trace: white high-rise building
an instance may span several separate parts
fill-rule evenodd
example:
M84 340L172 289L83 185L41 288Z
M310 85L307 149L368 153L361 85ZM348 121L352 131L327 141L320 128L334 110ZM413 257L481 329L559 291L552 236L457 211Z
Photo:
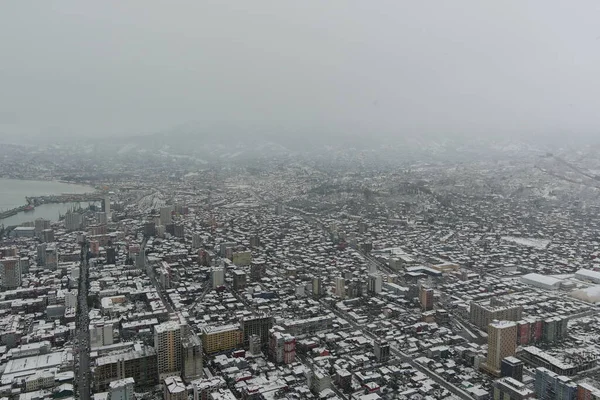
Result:
M9 257L7 258L0 259L0 273L1 287L4 289L14 289L20 287L21 283L22 275L20 258L16 257Z
M211 269L210 276L211 278L212 288L216 288L224 285L224 269L222 268L217 268L219 267Z
M89 325L90 339L90 347L99 347L114 344L113 328L113 324L110 322L100 322L98 323L94 323Z
M103 211L105 212L108 219L111 219L111 212L110 195L106 195L103 200L103 206L104 204Z
M336 295L343 299L343 297L344 299L346 294L345 283L345 279L342 277L336 277L335 280L335 289Z
M182 351L182 326L179 322L173 321L169 321L155 326L154 342L157 355L157 368L160 382L170 376L180 376L182 371L183 362Z
M134 390L135 380L131 377L126 378L110 382L109 387L109 400L134 400Z

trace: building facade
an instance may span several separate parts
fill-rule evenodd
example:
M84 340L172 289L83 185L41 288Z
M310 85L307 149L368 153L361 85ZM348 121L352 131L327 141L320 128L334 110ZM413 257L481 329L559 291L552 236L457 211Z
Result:
M16 257L9 257L0 259L0 284L3 289L13 289L17 288L21 286L22 279L21 262L20 258Z
M203 376L203 355L202 342L196 334L190 332L189 334L184 337L182 342L183 366L182 376L187 383L200 378Z
M515 355L517 344L517 324L512 321L493 321L488 328L488 353L486 362L483 368L493 375L500 376L501 364L502 360Z
M260 316L244 317L240 322L240 329L243 333L243 344L247 347L249 343L249 339L251 335L256 335L260 337L262 343L266 345L269 341L269 332L273 326L274 320L272 316L268 315L258 315Z
M487 331L489 325L493 320L513 321L517 321L521 320L522 310L522 306L490 306L474 302L470 302L470 321L476 326L485 331Z
M233 324L215 327L213 326L202 328L202 345L206 354L211 354L223 351L231 350L240 347L243 343L243 334L238 325Z
M154 342L158 357L157 362L157 367L158 379L162 381L169 376L180 375L182 371L182 326L179 322L170 321L155 326Z

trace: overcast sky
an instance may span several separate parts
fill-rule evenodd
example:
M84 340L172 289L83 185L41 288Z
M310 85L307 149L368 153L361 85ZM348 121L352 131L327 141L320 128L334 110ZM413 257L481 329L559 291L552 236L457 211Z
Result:
M273 130L291 127L327 132L348 131L355 134L416 135L426 134L523 135L567 132L572 135L600 135L600 3L596 0L483 1L319 0L238 0L48 1L21 0L1 2L0 11L0 137L28 134L93 135L134 135L159 131L190 121L213 132L226 121Z

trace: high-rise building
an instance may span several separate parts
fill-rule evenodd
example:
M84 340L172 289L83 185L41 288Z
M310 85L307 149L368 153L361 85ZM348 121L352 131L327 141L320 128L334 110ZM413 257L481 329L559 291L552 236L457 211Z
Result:
M237 246L237 242L224 242L219 244L219 254L221 257L230 258L233 252L233 249Z
M522 306L492 306L480 304L472 301L470 304L470 319L471 323L484 330L487 330L490 323L495 320L516 321L521 320Z
M571 400L577 398L578 390L578 386L568 377L559 375L543 367L540 367L536 369L534 389L535 388L535 395L540 399Z
M257 335L251 335L249 339L249 353L253 355L260 355L262 351L262 345L260 337Z
M166 206L160 208L160 225L166 226L167 225L171 224L172 216L172 206Z
M96 359L93 371L93 391L98 392L108 391L110 382L115 380L124 379L130 377L134 378L136 387L144 388L158 384L157 363L157 352L153 347L135 343L132 348L128 348L122 353L102 356Z
M258 335L265 346L269 341L269 332L273 326L274 320L272 316L268 315L261 315L257 316L245 317L240 321L240 329L243 333L243 344L248 347L249 341L249 337L253 335Z
M231 325L215 326L207 326L202 328L202 340L204 352L207 354L212 354L217 352L231 350L237 348L243 344L243 334L238 325L236 324L229 324Z
M107 213L103 212L97 212L96 215L98 224L103 225L107 224L108 222Z
M363 282L361 279L357 278L352 278L349 283L348 286L348 297L353 298L361 297L363 294Z
M76 231L81 230L82 224L82 218L81 214L74 212L67 212L65 216L65 220L64 220L66 230L70 232L72 231Z
M52 229L45 229L41 231L40 237L41 241L47 243L54 242L55 240L54 230Z
M41 218L37 218L34 223L34 227L36 236L40 237L42 231L46 230L51 228L51 225L50 220L45 219Z
M260 281L266 274L266 263L264 260L260 259L254 259L251 265L251 278L253 282Z
M108 345L112 345L114 342L113 323L104 321L105 322L96 322L89 325L90 341L90 347L100 347Z
M548 343L552 343L561 341L567 338L568 334L567 325L568 327L568 317L564 316L555 316L544 319L542 325L542 340Z
M428 311L433 310L434 302L434 289L421 285L419 292L419 299L421 306L422 311Z
M147 222L145 223L144 224L143 230L145 238L146 237L150 237L155 236L156 232L156 226L155 222Z
M186 382L190 382L193 380L201 378L203 374L203 357L202 342L198 336L192 332L187 332L182 341L183 369L182 375Z
M123 379L117 380L110 382L109 387L109 396L110 400L135 400L134 391L135 381L133 377L128 377Z
M46 243L42 243L37 245L37 261L38 265L43 266L45 266L46 262L46 251L47 245Z
M318 297L322 296L323 292L323 287L322 289L323 282L321 276L316 276L318 277L313 277L312 282L312 292L314 297Z
M174 236L179 238L183 238L184 236L185 231L184 226L182 223L175 223L173 227L173 234Z
M102 211L105 212L109 220L110 218L111 220L111 212L110 195L106 195L103 199L102 206Z
M116 249L113 247L109 247L107 248L106 249L106 263L109 264L116 264Z
M210 276L211 280L212 288L216 288L224 285L224 272L223 268L215 267L210 270Z
M57 249L54 245L52 246L48 245L46 249L46 257L45 264L46 268L52 270L56 270L58 266L58 262L59 258Z
M296 339L292 335L285 333L281 327L275 327L270 330L269 345L269 356L272 361L278 364L290 364L295 361L296 351Z
M374 346L374 352L376 360L381 363L384 363L388 361L390 356L390 343L384 340L375 340L374 343L373 348Z
M234 270L233 273L233 288L235 291L239 291L245 289L246 285L246 281L247 281L245 272L241 270Z
M346 295L345 280L343 277L336 277L335 280L335 292L337 296L343 299L344 299Z
M517 343L517 324L512 321L493 321L488 328L488 352L487 359L483 367L487 371L493 375L500 376L501 364L502 360L515 355Z
M497 400L517 400L532 399L535 397L535 393L524 384L521 382L510 377L504 377L493 382L492 399Z
M155 348L158 356L157 365L158 377L160 381L169 376L180 375L182 370L182 325L173 320L154 326L155 332L154 338Z
M22 280L21 261L19 257L8 257L0 259L0 275L1 287L4 289L14 289L20 287Z
M376 294L381 293L382 289L383 282L383 278L382 275L378 274L370 274L368 278L368 292L372 294Z
M518 381L522 381L523 371L523 362L515 357L505 357L501 362L501 377L510 377Z

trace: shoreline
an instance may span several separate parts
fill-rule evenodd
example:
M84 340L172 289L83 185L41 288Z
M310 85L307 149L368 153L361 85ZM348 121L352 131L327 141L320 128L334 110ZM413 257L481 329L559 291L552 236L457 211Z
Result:
M96 190L99 185L89 182L71 181L58 178L51 178L49 179L41 177L32 178L30 177L17 177L2 175L0 175L0 179L3 179L17 181L42 182L54 182L73 185L82 186L88 186Z

